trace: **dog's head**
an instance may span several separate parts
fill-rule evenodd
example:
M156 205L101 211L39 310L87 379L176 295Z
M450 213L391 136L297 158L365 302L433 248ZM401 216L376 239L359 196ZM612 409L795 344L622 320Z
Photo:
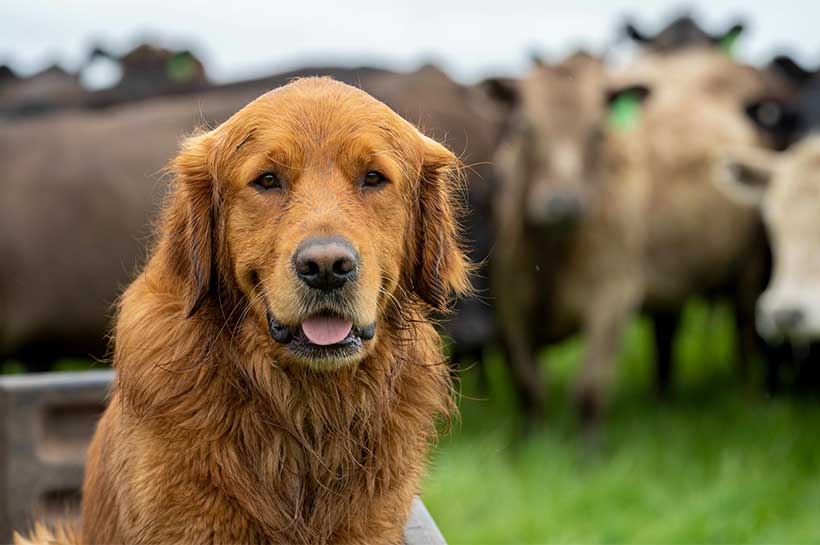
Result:
M188 138L172 166L177 180L165 234L176 274L184 288L185 315L204 311L203 304L219 309L230 322L244 316L268 332L279 358L327 370L358 362L368 354L397 305L415 305L421 312L445 309L451 295L468 290L467 264L459 245L457 224L458 162L453 154L364 92L329 79L302 79L260 97L213 131ZM233 292L238 310L220 303Z

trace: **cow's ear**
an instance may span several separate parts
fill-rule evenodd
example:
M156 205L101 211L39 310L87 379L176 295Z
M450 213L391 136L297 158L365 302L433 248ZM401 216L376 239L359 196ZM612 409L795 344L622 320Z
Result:
M518 80L511 78L488 78L479 84L480 88L485 92L490 99L503 106L510 108L516 107L520 101L520 92Z
M768 69L776 74L780 77L797 86L803 86L815 73L805 69L801 66L791 57L787 55L777 55L769 64Z
M619 88L607 90L604 99L607 112L609 126L615 130L629 130L633 128L639 119L643 104L650 95L652 90L646 85L637 84Z
M619 100L626 98L633 100L640 104L641 104L648 98L651 93L651 89L647 85L639 84L618 88L610 89L606 91L605 101L608 106L611 106Z
M780 158L777 153L757 148L732 150L717 165L718 171L715 177L719 187L727 196L737 203L748 206L759 206L773 182Z
M648 36L639 30L632 21L628 21L624 23L622 30L622 34L633 41L639 44L645 44L652 41L652 38Z
M547 66L547 62L543 54L540 50L534 48L530 48L529 55L532 65L536 67L542 67Z

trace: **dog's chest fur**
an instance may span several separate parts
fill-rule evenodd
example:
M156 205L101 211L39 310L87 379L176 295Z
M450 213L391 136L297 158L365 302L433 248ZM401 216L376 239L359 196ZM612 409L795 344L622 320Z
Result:
M253 350L220 363L207 379L195 380L182 402L148 417L131 416L123 423L129 437L119 455L127 480L146 484L127 487L120 500L123 516L150 520L170 522L199 513L188 525L192 532L212 533L215 526L221 539L298 543L354 542L365 536L382 535L387 543L400 540L402 526L422 472L428 444L435 434L434 415L448 412L447 370L439 363L438 343L432 328L421 328L424 335L402 347L401 358L389 341L383 341L373 358L352 369L329 373L273 367L264 350ZM176 536L171 528L158 534L190 540L195 535ZM145 528L139 521L132 520L122 527Z

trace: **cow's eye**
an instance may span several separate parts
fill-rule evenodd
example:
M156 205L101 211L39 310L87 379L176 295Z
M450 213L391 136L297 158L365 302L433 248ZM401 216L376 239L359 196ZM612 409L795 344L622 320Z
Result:
M368 188L375 188L385 184L389 181L383 174L377 171L369 171L364 175L362 182L363 187Z
M280 179L276 174L268 172L263 174L254 180L252 184L259 188L267 190L281 189L282 185Z

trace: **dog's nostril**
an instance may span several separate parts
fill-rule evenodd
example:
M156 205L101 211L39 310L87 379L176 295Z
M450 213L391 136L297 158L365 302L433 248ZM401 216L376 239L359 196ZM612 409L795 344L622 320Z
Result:
M293 256L294 268L299 278L309 287L326 291L339 288L347 281L355 277L358 259L355 251L345 239L335 238L311 238L301 244Z
M355 267L353 261L347 258L343 258L338 260L333 263L333 272L338 275L342 275L344 276L348 275L353 271Z
M308 261L306 264L306 269L305 274L312 276L316 276L316 275L320 274L320 266L316 262L312 261Z

